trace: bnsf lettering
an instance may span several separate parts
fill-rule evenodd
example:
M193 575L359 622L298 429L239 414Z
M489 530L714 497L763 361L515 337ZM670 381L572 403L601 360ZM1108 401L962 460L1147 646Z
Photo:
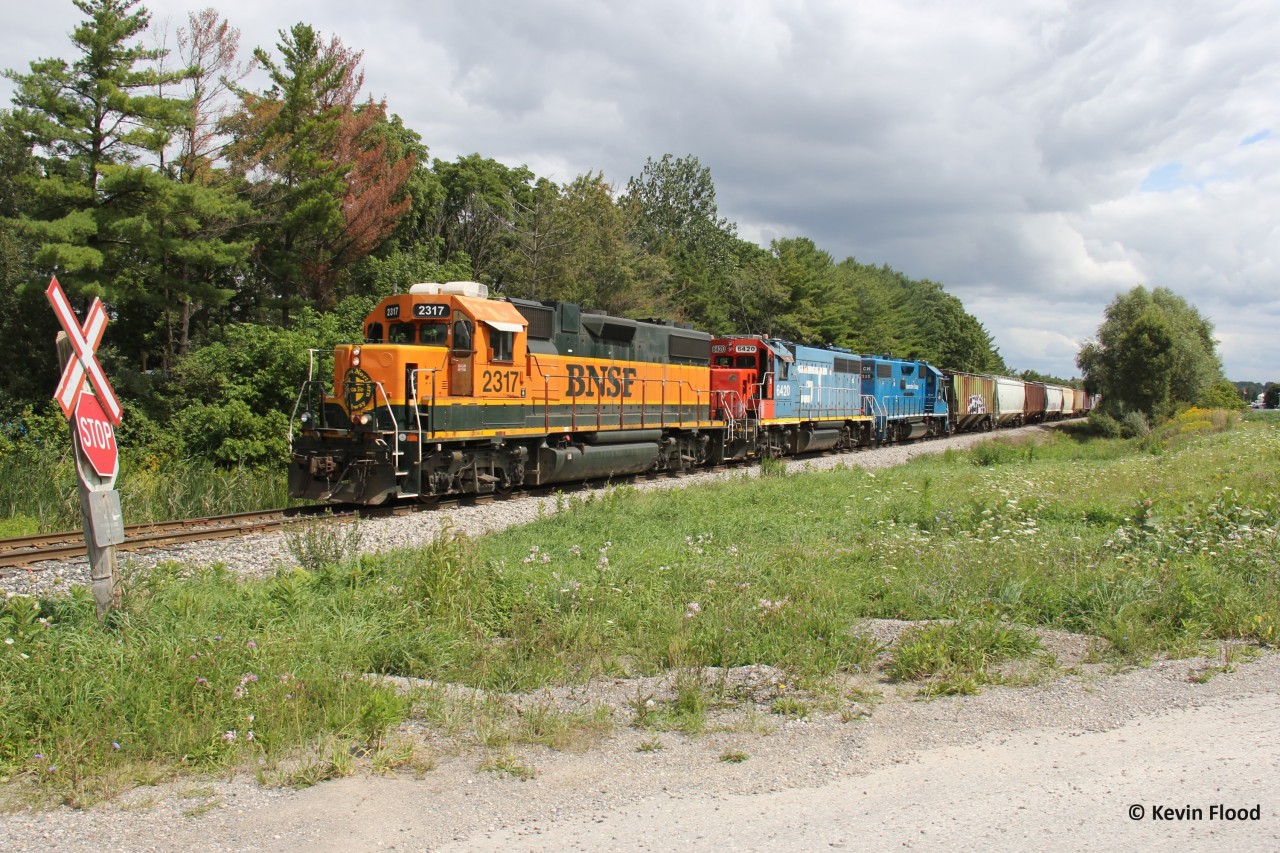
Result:
M628 398L633 396L632 388L637 372L636 368L622 368L615 366L604 366L569 364L567 368L568 372L568 393L570 397L618 397Z

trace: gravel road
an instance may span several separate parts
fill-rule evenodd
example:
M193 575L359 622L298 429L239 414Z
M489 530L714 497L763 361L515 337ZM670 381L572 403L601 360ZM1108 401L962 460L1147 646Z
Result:
M437 749L434 768L420 774L377 776L366 772L299 791L262 787L250 773L140 787L90 809L16 810L0 814L0 851L140 851L593 850L723 849L728 850L1059 850L1275 850L1280 849L1280 654L1271 652L1207 679L1193 678L1212 662L1176 659L1116 673L1086 661L1087 637L1042 632L1065 673L1030 687L989 687L979 696L920 701L912 688L872 677L858 686L872 696L863 714L815 713L801 719L779 717L749 702L695 738L628 727L626 703L640 691L669 692L673 680L609 681L509 700L612 706L617 724L605 740L580 751L521 748L519 759L537 773L527 781L478 769L484 754L468 749ZM220 560L250 575L289 560L280 535L198 545L138 559ZM434 513L364 523L366 548L402 546L437 536L446 519ZM473 535L537 518L539 501L525 500L454 511L453 528ZM842 463L879 467L986 437L965 437L792 464L820 468ZM83 565L59 564L53 571L21 573L2 582L9 595L85 582ZM760 666L723 673L750 694L776 690L781 674ZM890 643L905 624L877 620L858 628ZM726 475L703 473L688 478L640 482L638 488L681 487ZM1245 808L1246 820L1224 820L1211 808ZM409 722L402 735L421 735Z
M1200 684L1188 679L1205 661L1165 661L1118 674L1086 672L1027 688L991 687L979 696L921 702L891 689L870 715L852 722L821 716L779 722L769 733L721 732L690 738L663 733L661 751L640 750L648 734L621 726L607 741L581 753L528 750L524 757L538 772L528 782L480 771L477 754L450 754L420 777L358 775L298 791L259 787L248 775L135 789L111 802L85 810L21 811L0 816L0 849L97 853L104 851L313 851L317 853L394 850L487 851L823 850L1193 850L1272 851L1280 849L1280 726L1275 695L1280 685L1280 654L1271 653ZM1222 820L1210 811L1218 805L1256 811L1257 819ZM738 764L720 760L728 748L748 756ZM1179 820L1173 809L1200 809Z

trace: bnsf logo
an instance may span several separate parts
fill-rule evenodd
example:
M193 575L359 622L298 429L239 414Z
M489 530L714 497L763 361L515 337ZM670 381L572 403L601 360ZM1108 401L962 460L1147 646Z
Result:
M621 368L616 366L598 367L591 365L569 364L567 368L568 372L568 396L573 397L608 397L619 396L626 398L633 396L632 387L637 372L636 368Z

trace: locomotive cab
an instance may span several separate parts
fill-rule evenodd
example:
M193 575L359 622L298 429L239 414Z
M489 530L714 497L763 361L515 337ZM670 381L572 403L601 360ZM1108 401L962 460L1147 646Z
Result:
M300 435L290 438L295 450L290 492L294 497L377 504L406 486L420 494L425 449L430 442L475 433L477 402L482 399L487 423L519 422L518 405L504 406L525 397L526 321L510 303L487 299L487 286L473 282L415 284L405 293L384 298L363 322L363 342L334 348L332 393L316 379L308 379L298 400Z
M767 350L761 338L753 337L717 339L712 342L711 387L715 397L717 416L729 419L741 419L748 416L758 417L758 402L762 395L763 387L762 378L766 372L767 364L764 360Z

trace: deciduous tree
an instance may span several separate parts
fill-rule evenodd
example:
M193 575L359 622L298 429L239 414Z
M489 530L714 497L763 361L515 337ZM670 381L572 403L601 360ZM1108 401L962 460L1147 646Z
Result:
M1135 410L1155 420L1169 415L1178 405L1195 403L1204 391L1223 376L1211 325L1196 308L1165 287L1149 290L1139 286L1117 297L1107 308L1096 339L1083 346L1076 360L1084 374L1086 389L1102 393L1102 406L1107 413L1118 417Z
M328 306L338 297L343 273L390 234L410 203L402 191L414 165L412 155L394 158L395 149L383 129L387 122L385 102L356 102L363 84L359 53L347 49L336 37L326 43L312 27L301 23L281 34L279 62L260 47L253 55L270 76L271 86L262 94L236 88L242 108L226 122L233 141L226 152L237 173L251 184L260 220L259 241L255 254L259 268L287 318L289 310L306 300Z

